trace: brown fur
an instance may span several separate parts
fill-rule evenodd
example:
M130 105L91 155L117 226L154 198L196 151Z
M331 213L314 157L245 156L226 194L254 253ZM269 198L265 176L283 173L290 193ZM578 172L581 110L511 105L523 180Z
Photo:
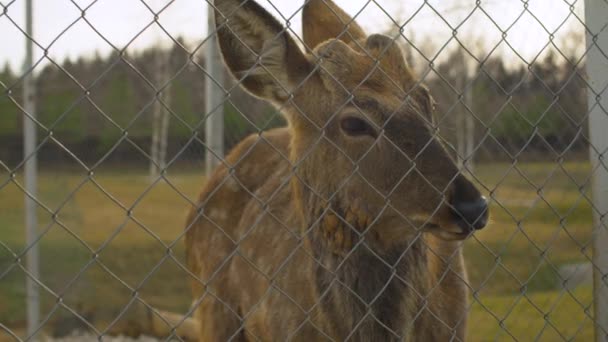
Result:
M436 341L465 339L467 300L466 276L459 241L469 235L454 224L448 204L457 186L463 197L476 198L481 194L460 174L432 131L432 101L427 90L418 84L405 62L400 49L390 38L378 35L368 36L352 21L348 34L334 39L350 18L330 0L309 0L304 10L304 43L315 50L305 55L277 21L253 1L215 0L220 46L229 69L248 91L281 107L289 126L248 137L235 148L209 178L199 198L198 206L188 214L186 240L188 266L196 278L192 281L202 341L245 340L333 340L382 341L389 340ZM377 138L344 136L339 123L346 115L364 119L378 131ZM331 16L321 8L333 8Z

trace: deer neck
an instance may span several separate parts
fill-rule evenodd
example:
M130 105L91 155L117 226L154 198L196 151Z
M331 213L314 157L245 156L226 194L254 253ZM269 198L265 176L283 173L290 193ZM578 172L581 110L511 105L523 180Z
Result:
M314 275L312 281L319 298L323 298L319 308L323 322L327 329L340 338L352 337L356 340L398 340L402 337L409 341L414 324L425 299L419 294L427 292L428 285L424 283L427 266L425 246L420 236L389 247L383 246L377 238L375 231L366 229L370 221L355 208L359 207L350 203L329 203L312 200L313 196L301 188L294 191L294 195L308 195L305 202L301 196L296 202L301 203L302 230L314 260ZM375 221L374 226L384 224Z

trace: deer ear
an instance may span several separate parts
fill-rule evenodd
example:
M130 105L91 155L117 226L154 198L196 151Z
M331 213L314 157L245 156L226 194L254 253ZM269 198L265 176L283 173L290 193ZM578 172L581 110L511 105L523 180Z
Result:
M364 39L366 35L361 27L343 10L330 0L307 0L303 10L303 39L305 44L310 50L314 49L317 45L329 39L333 39L337 38L348 44L353 41Z
M241 84L244 88L254 95L276 103L283 103L299 83L312 71L312 67L301 50L284 28L272 15L252 0L214 0L216 25L220 48L223 58L230 72Z

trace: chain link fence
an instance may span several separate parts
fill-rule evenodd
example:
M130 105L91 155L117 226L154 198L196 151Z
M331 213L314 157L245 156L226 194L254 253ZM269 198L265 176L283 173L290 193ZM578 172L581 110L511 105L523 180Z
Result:
M606 238L608 171L605 161L608 126L608 3L604 0L470 1L252 1L227 0L205 1L93 1L33 2L33 22L31 0L0 1L0 63L0 225L0 340L280 340L284 339L373 340L606 340L608 326ZM207 12L216 15L206 30ZM204 165L216 167L206 175Z

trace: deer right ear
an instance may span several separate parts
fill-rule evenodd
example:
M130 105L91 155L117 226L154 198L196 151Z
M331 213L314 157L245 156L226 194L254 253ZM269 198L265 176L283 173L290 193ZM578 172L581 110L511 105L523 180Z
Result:
M218 38L221 52L228 69L244 88L254 95L267 100L280 104L287 100L291 93L308 75L313 69L301 50L284 28L272 15L252 0L214 0L215 15Z

